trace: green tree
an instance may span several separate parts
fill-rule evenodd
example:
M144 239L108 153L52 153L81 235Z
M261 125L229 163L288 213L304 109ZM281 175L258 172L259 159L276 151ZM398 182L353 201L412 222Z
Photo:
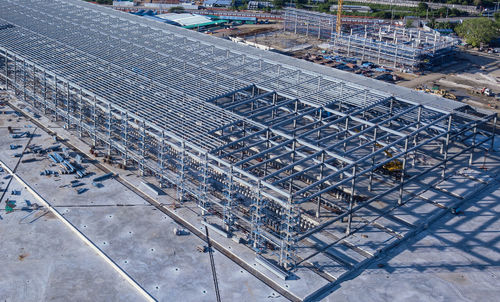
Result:
M95 2L99 4L104 4L111 5L113 4L113 0L84 0L87 2Z
M482 43L490 43L492 39L498 36L499 32L499 28L497 23L490 19L486 18L473 18L465 21L459 25L455 28L456 33L461 37L465 39L466 42L474 47L478 47Z
M182 13L184 12L184 8L181 6L177 6L169 8L168 12L171 13Z
M419 2L417 7L418 11L423 12L425 12L428 8L428 7L427 3L423 2Z
M296 0L296 7L299 8L303 8L306 3L307 5L307 0Z
M500 27L500 12L495 12L493 16L494 16L494 18L498 26L499 25Z
M282 8L284 4L284 0L273 0L272 2L274 6L275 9L280 9Z
M320 3L318 6L318 10L321 12L329 12L330 10L330 6L331 4L327 2L323 3Z
M391 12L385 11L377 11L373 13L373 16L378 18L389 19L391 18Z
M435 28L436 26L436 22L435 18L431 18L429 22L428 21L427 26L431 28Z

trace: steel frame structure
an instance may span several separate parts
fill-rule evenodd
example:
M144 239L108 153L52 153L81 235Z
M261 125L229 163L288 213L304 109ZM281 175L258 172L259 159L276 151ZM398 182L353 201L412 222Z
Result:
M331 40L332 34L336 32L337 15L305 10L292 8L284 8L283 19L283 27L284 31L292 32L296 34L300 34L320 39ZM356 17L351 17L345 16L341 18L343 24L358 25L366 25L373 26L377 24L387 24L387 21L379 19Z
M389 67L414 71L420 70L427 64L436 64L452 52L459 41L455 38L441 35L437 32L433 32L396 26L388 24L384 20L345 18L349 25L344 27L343 32L339 34L334 31L336 21L334 15L289 8L285 9L284 30L298 34L329 40L334 53L363 61L365 60Z
M491 148L495 136L490 127L496 124L496 114L463 106L457 110L445 110L395 97L389 94L297 68L292 65L279 64L269 59L245 54L229 47L219 47L217 38L210 43L182 36L170 30L170 25L150 22L134 16L74 0L5 0L0 15L0 82L40 113L50 117L91 145L102 148L128 166L137 168L143 175L155 175L160 183L176 186L180 203L196 202L202 215L228 232L247 233L247 242L258 252L287 270L300 261L296 249L304 244L304 240L334 224L345 227L346 236L352 233L352 218L372 202L395 194L395 207L412 197L403 188L419 177L438 170L444 179L448 161L470 151L469 165L473 163L474 149L480 147ZM396 160L401 163L402 170L389 174L383 166Z
M351 29L350 34L340 33L342 34L332 33L332 48L335 53L341 54L363 60L368 60L372 62L394 68L416 71L423 69L427 65L434 65L442 63L442 59L449 55L459 43L458 39L452 37L440 35L438 32L432 32L415 29L410 29L387 25L377 25L369 28L366 26L359 26Z
M330 14L315 12L309 12L297 9L289 8L284 8L283 27L284 31L288 31L297 34L314 37L320 39L325 39L329 40L336 27L336 17Z

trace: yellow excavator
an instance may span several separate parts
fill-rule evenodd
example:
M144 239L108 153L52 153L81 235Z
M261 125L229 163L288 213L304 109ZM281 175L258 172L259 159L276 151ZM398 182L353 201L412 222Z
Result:
M401 161L399 159L395 159L383 165L381 171L387 174L393 175L395 176L400 175L401 170L403 169L403 165ZM384 150L384 152L387 158L392 158L393 154L388 150ZM377 149L383 148L383 146L377 143L375 145ZM359 133L360 131L358 128L354 129L354 132Z
M398 159L395 159L387 163L382 166L382 171L387 174L394 175L399 175L399 174L403 168L403 166L402 162ZM384 150L384 152L387 158L392 158L393 154L388 150ZM376 146L378 148L382 148L383 146L377 143Z
M391 173L398 173L402 170L403 166L402 162L400 160L396 159L393 160L383 165L383 169ZM385 155L389 158L391 158L393 157L392 153L387 150L384 150Z
M440 89L436 86L435 86L431 89L424 87L420 86L414 89L417 91L422 91L427 93L436 95L441 96L448 99L456 100L458 98L454 94L444 89Z
M458 98L455 95L448 91L444 89L439 89L433 93L440 96L442 96L449 99L455 100Z

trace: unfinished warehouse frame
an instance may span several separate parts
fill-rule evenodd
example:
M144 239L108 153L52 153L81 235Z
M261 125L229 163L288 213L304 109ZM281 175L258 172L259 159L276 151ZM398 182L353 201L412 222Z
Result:
M336 16L329 14L315 12L311 12L290 8L284 8L283 27L284 31L292 32L296 34L301 34L306 36L310 36L315 38L329 40L331 37L331 33L335 30L336 22Z
M466 106L446 110L397 98L385 93L255 56L226 47L179 35L169 26L71 0L6 1L0 15L0 82L40 113L63 125L90 145L102 148L130 168L136 168L144 175L155 175L161 184L175 186L180 204L196 203L200 214L212 225L217 225L226 232L246 234L246 243L267 259L290 271L303 260L297 250L309 246L308 239L335 225L342 229L346 236L352 233L353 217L363 217L362 209L376 201L387 197L395 208L413 197L403 189L420 177L439 172L439 177L445 177L449 160L470 152L469 165L473 164L475 148L492 148L497 114L477 111ZM327 246L336 245L341 239L328 240Z
M433 65L441 64L445 58L450 55L458 43L458 39L447 36L443 36L436 31L432 32L415 29L410 29L387 25L370 27L364 26L359 26L350 29L350 34L340 33L342 34L332 33L332 49L335 53L356 58L363 61L367 60L377 64L402 70L416 71L421 70Z
M320 39L326 39L330 41L331 49L336 54L363 61L368 61L388 67L414 72L442 62L454 49L459 42L456 38L442 35L438 32L413 29L388 24L383 20L354 18L343 18L344 27L343 32L339 34L335 32L335 25L336 21L334 15L295 9L285 9L284 24L283 30Z
M332 36L336 29L336 15L293 8L284 8L283 25L283 30L286 31L307 36L318 39L331 40ZM343 24L356 24L360 25L365 24L373 27L376 24L383 24L388 23L383 20L359 17L350 17L344 16L342 19Z

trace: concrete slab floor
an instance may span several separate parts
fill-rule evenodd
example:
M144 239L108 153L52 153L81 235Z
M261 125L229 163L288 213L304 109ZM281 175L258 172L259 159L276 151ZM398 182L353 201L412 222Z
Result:
M196 252L196 246L204 243L193 235L183 237L174 236L172 229L177 226L172 220L114 180L104 181L104 190L94 188L80 196L76 195L73 189L66 186L74 176L64 175L57 178L39 177L39 170L51 164L45 157L33 164L20 164L18 172L43 195L48 197L61 212L78 228L86 233L92 241L157 299L161 301L214 301L208 255ZM325 300L387 301L391 300L426 301L459 300L465 296L475 301L494 298L500 293L496 287L498 279L489 280L491 275L500 276L499 265L500 253L496 235L500 229L498 221L500 189L497 182L465 201L470 206L460 207L464 214L457 216L447 215L439 219L429 230L419 234L416 238L387 253L383 259L358 272L359 276L342 282L339 286L332 287L333 293L320 296ZM215 257L223 301L279 301L285 299L217 251ZM318 276L302 266L297 272L302 278L302 283L287 281L279 284L301 293L308 293L323 285L324 281L318 282ZM361 254L343 245L337 245L329 249L329 254L339 257L353 256L342 261L356 265L366 260ZM309 261L315 262L334 277L340 276L345 269L321 254ZM69 282L45 282L59 297L72 298L71 293L66 290L67 286L81 287L86 282L78 279L80 283L73 285ZM500 162L499 154L494 154L487 161L491 176L496 176ZM424 223L435 210L421 211L410 210L408 214L417 214L416 221ZM478 292L483 290L488 295L482 296L475 292L473 286L462 282L464 278L460 273L471 274L471 282L478 283ZM0 152L0 158L13 167L17 162L10 150ZM325 243L333 238L320 238L329 233L337 235L343 231L332 226L316 236ZM33 143L48 144L49 136L37 130ZM121 292L117 290L100 300L107 301L121 300ZM7 135L0 135L0 146L8 146L11 138ZM196 213L182 207L179 211L189 213L191 221L196 221ZM88 162L88 172L104 173ZM365 241L374 235L361 232L359 240ZM475 188L471 182L457 178L457 183L466 183L468 188ZM418 205L425 205L434 210L438 207L422 200ZM24 129L26 122L16 120L20 127ZM86 186L90 186L90 179L82 179ZM68 279L72 278L71 273L60 274ZM237 245L229 245L229 248L244 249ZM253 261L246 253L244 261ZM217 238L223 245L228 244L221 238ZM384 242L384 237L373 237ZM408 209L413 207L409 201ZM373 245L372 252L378 248ZM370 232L379 232L372 228ZM29 273L30 268L23 268Z
M332 289L332 293L323 297L324 301L497 301L500 294L500 241L498 240L500 232L500 190L497 185L483 191L462 206L462 214L458 215L447 214L426 230L408 242L400 246L369 267L357 276Z
M92 178L104 173L90 163L84 163L88 171L95 175L78 180L91 190L79 195L68 184L75 179L73 175L62 175L49 177L39 175L40 170L51 168L52 163L45 154L34 162L20 163L16 172L57 209L72 224L81 231L114 262L137 282L158 301L214 301L215 296L208 254L198 252L196 247L206 244L195 235L175 236L172 229L179 227L173 220L113 179L103 181L103 188L98 189L90 185ZM222 301L282 301L287 300L219 252L214 253ZM84 294L71 296L71 287L80 287L85 291L89 291L87 279L97 279L91 275L101 273L91 265L88 271L80 272L78 267L87 265L87 259L74 254L69 260L63 253L59 266L70 270L60 273L61 277L44 280L37 277L38 282L30 285L35 292L52 291L55 298L65 300L75 298L82 301L86 299ZM47 258L58 251L58 240L63 241L72 236L68 244L79 242L75 234L66 229L67 234L63 236L57 232L51 233L51 229L40 227L32 233L33 239L31 243L35 250L40 243L36 239L37 233L46 230L44 243L52 248L53 252L47 252ZM3 281L0 285L0 292L7 292L5 299L16 301L40 301L53 299L52 295L47 297L29 294L24 298L9 281L4 287ZM9 263L9 275L14 274L24 281L27 274L38 274L30 270L48 271L53 266L48 262L48 268L38 267L21 267ZM89 299L93 301L126 301L126 291L121 292L111 290L104 294L90 295ZM19 235L11 240L10 248L24 241L23 232L0 221L0 234L11 232ZM52 138L46 133L40 132L29 143L46 147L52 144ZM10 153L1 151L0 159L13 169L19 161ZM24 147L28 141L13 139L6 135L7 129L2 128L0 138L7 147L11 140ZM117 278L121 276L87 247L92 255L102 262L99 266L106 269ZM129 300L137 301L144 300L128 283L121 280L134 297ZM18 183L12 181L7 191L16 190L26 193ZM116 288L118 283L109 278L111 284L105 283L107 287ZM19 196L17 204L24 200L24 196ZM71 276L72 272L79 273L78 278ZM30 223L37 226L39 218ZM1 216L14 217L16 213ZM57 240L51 240L51 236L57 236ZM22 270L22 274L16 274L17 270ZM6 254L15 254L7 250ZM99 291L106 292L104 287ZM64 282L65 278L72 282ZM59 222L62 229L66 228Z
M143 297L99 256L83 242L60 221L43 207L35 211L19 210L25 206L25 199L34 202L34 198L23 189L21 195L16 195L16 206L13 213L5 214L5 203L0 203L2 207L0 211L0 275L0 301L67 301L70 296L72 301L110 301L119 299L121 301L143 301ZM14 181L10 189L22 189L21 185ZM5 176L5 172L0 174L1 177Z

